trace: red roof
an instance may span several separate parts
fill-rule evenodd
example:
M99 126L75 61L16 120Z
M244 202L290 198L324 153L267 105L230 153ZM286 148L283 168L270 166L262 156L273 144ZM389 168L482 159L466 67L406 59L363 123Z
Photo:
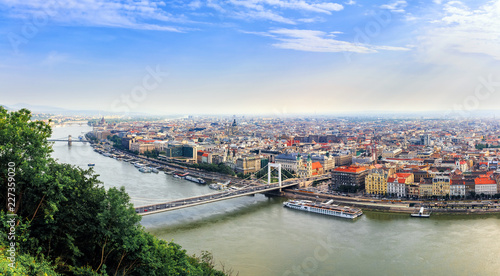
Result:
M312 164L312 169L315 170L322 168L322 166L320 162L315 162L313 163Z
M206 157L208 157L209 154L207 153L205 153L201 156Z
M156 141L154 140L147 140L139 139L138 142L149 143L153 143Z
M486 177L477 177L479 178L475 178L475 183L476 185L481 184L496 184L496 181Z
M334 171L341 172L355 173L359 173L365 171L366 169L365 167L349 166L351 167L340 166L342 167L335 168Z
M389 177L387 181L388 182L394 182L396 178L394 177Z
M410 177L412 174L413 173L396 173L396 175L397 177L406 178Z

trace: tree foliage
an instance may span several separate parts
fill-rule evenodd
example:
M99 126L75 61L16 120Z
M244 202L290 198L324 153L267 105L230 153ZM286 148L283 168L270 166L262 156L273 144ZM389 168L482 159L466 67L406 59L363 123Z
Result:
M15 188L17 221L16 226L16 239L17 257L16 268L5 266L5 250L9 242L5 231L0 232L0 274L5 275L83 275L225 275L198 259L190 256L177 244L160 240L148 233L140 224L140 217L136 213L124 188L112 188L106 191L92 169L84 170L75 166L58 163L49 156L52 151L51 145L47 140L51 133L50 127L42 122L30 122L30 111L24 109L16 112L8 112L0 106L0 177L3 192L7 190L8 176L8 164L14 164L15 172ZM8 226L6 193L0 193L1 204L0 218L5 230Z

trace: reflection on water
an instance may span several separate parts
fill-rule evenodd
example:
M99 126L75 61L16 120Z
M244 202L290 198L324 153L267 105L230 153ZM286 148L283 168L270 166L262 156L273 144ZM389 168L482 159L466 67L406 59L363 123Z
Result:
M143 217L142 224L152 233L165 240L175 240L192 254L207 250L212 251L216 259L235 269L241 276L252 275L465 275L497 275L500 270L500 215L469 216L465 215L433 215L428 219L413 219L407 214L400 214L377 212L367 212L357 220L353 221L293 210L282 207L283 198L266 198L262 194L254 197L244 197ZM53 156L61 161L87 168L87 163L95 163L95 169L106 187L124 186L136 205L141 205L215 192L207 187L162 174L142 174L130 164L102 156L94 152L87 144L74 143L71 148L64 143L55 143ZM70 134L76 137L89 127L55 128L53 137L63 137Z

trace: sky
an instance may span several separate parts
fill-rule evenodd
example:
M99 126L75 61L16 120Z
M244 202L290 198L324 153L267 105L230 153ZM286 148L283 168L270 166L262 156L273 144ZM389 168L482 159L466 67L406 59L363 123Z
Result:
M309 113L324 114L372 111L376 112L443 111L461 115L487 109L500 110L500 1L404 1L352 0L334 1L312 0L230 0L186 1L20 0L0 0L0 104L11 105L18 103L45 105L77 110L102 110L116 112L145 112L153 114L274 114Z

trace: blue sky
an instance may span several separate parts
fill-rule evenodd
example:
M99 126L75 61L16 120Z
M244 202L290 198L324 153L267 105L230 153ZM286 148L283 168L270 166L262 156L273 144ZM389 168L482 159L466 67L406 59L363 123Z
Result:
M205 113L248 114L326 113L372 111L387 111L391 112L441 110L463 114L474 110L500 109L500 1L371 1L269 0L152 1L52 0L0 0L0 103L9 105L21 102L36 105L49 105L72 109L92 109L112 111L189 114Z

